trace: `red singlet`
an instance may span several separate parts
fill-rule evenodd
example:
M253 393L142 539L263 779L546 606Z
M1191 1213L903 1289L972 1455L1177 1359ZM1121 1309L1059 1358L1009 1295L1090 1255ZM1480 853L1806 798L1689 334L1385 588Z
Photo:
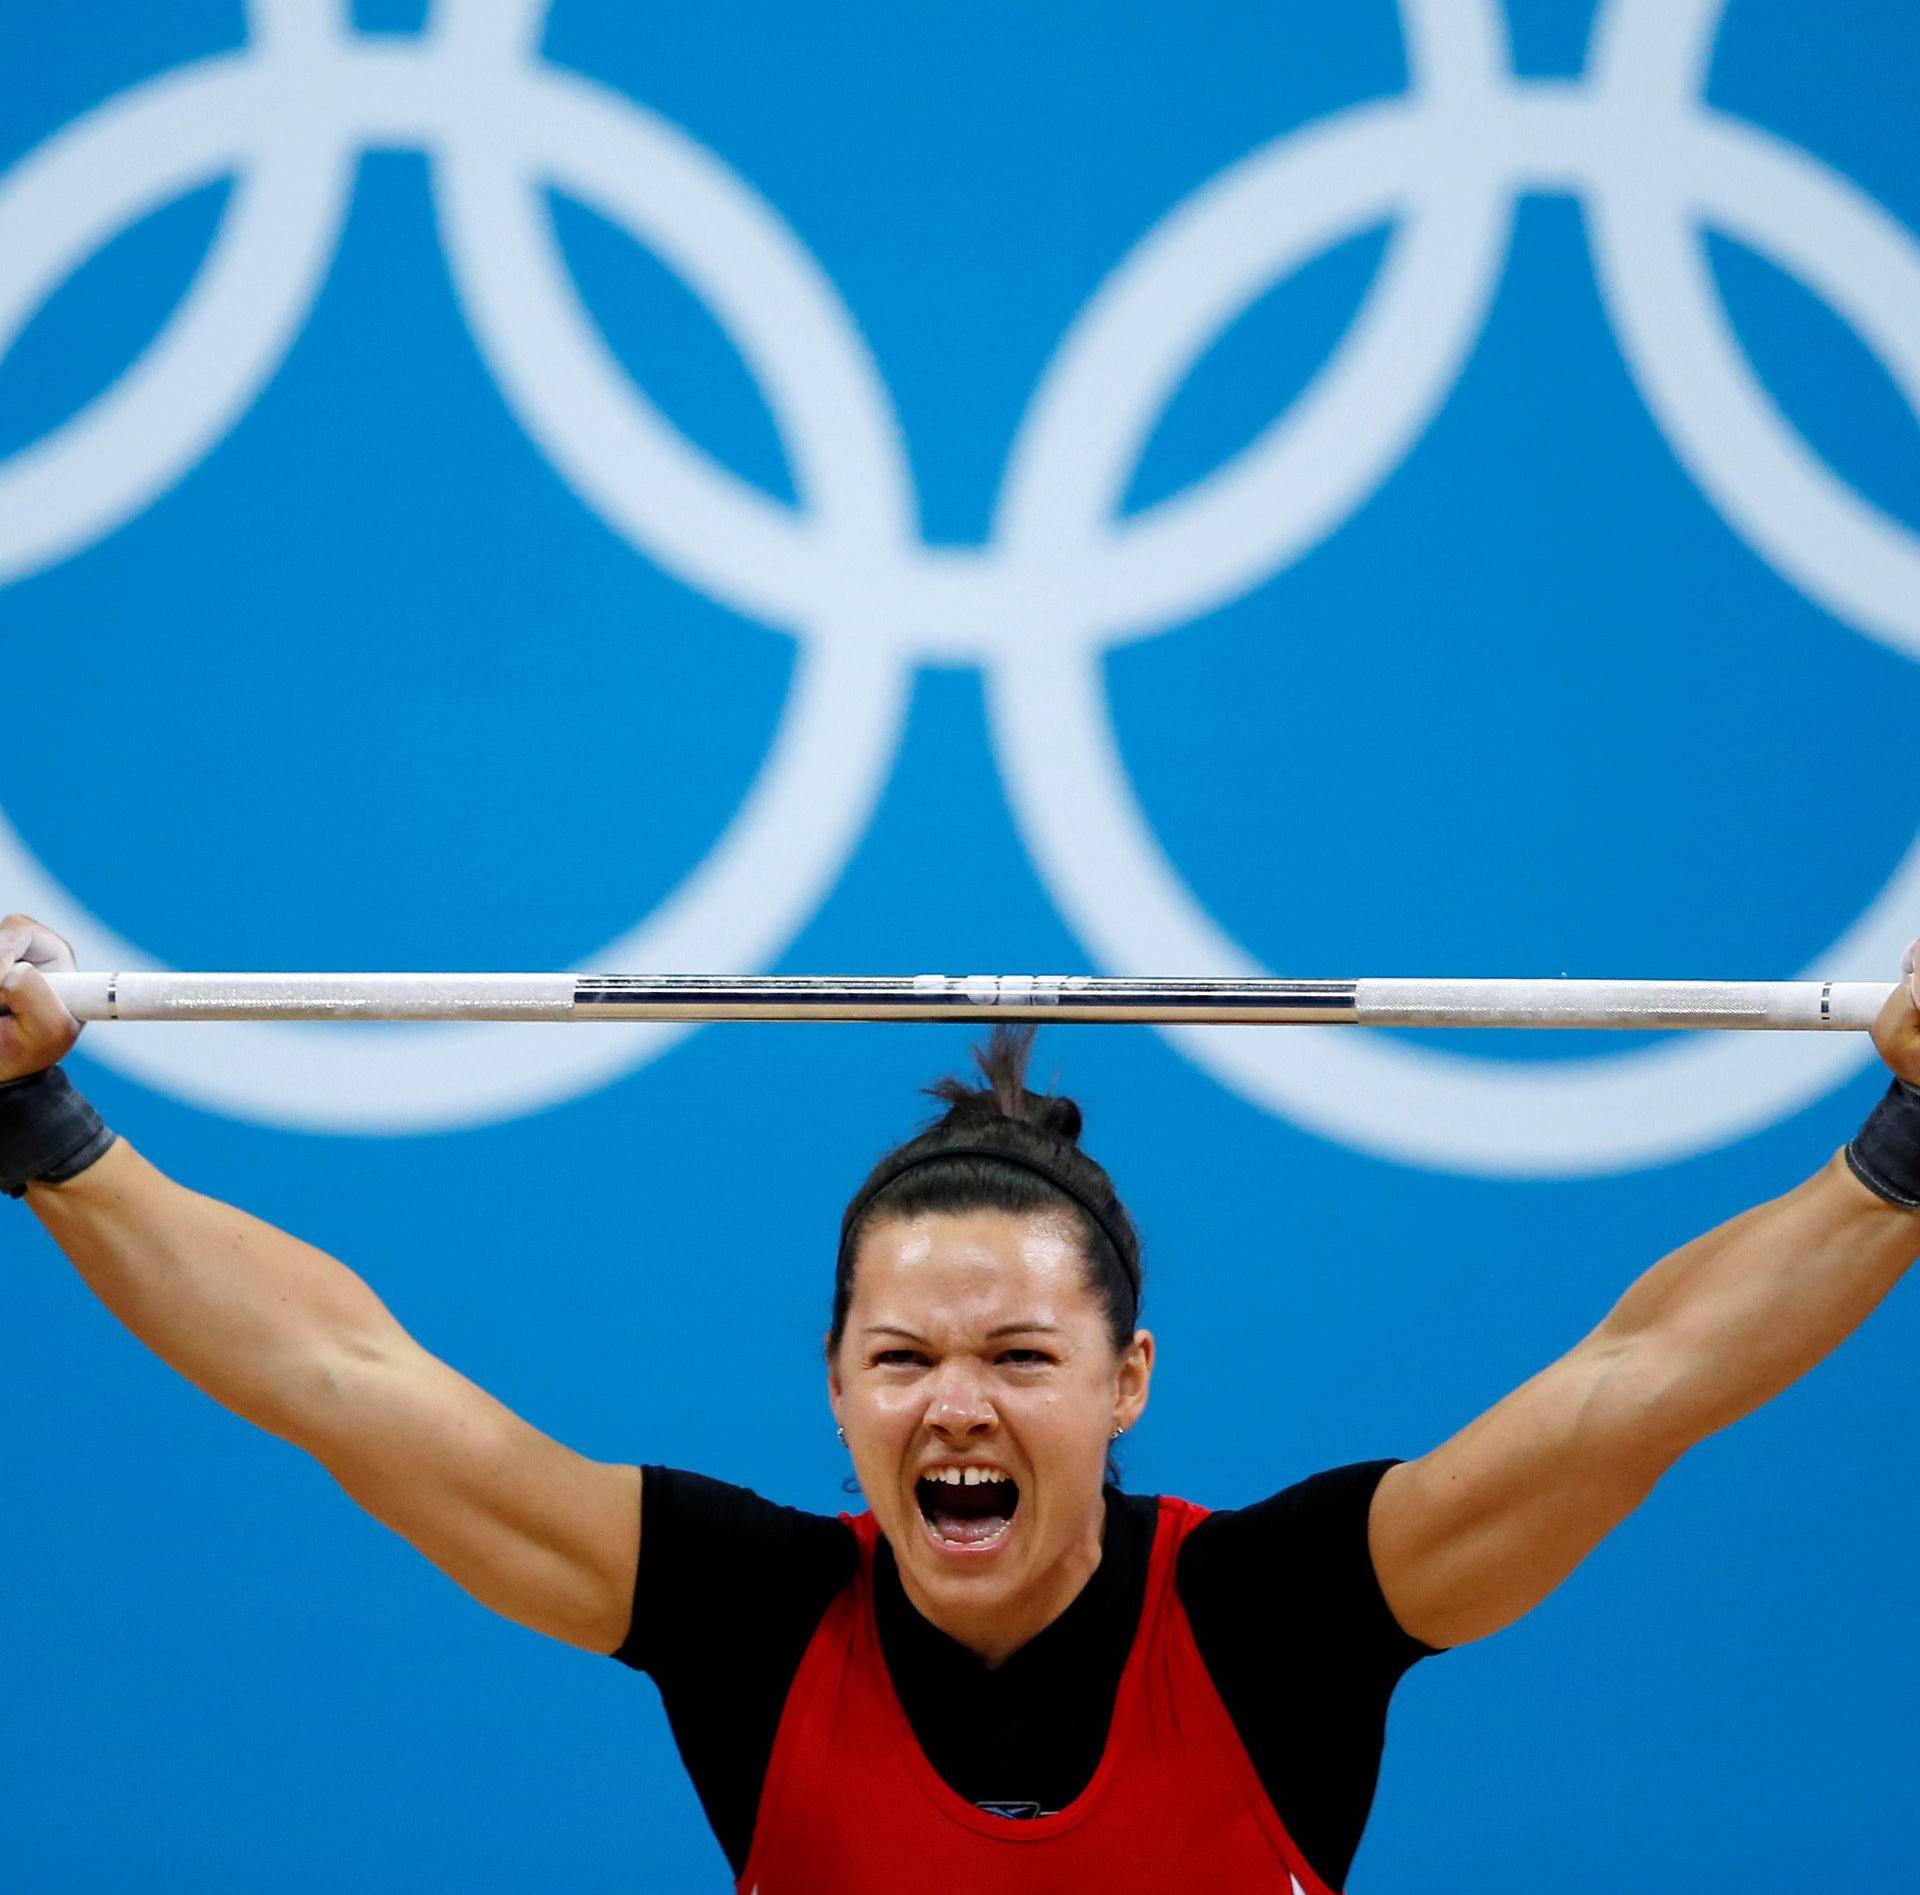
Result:
M1330 1895L1288 1835L1266 1795L1200 1656L1174 1583L1179 1547L1207 1510L1162 1497L1139 1626L1119 1685L1105 1750L1090 1784L1065 1810L1025 1821L995 1816L961 1799L937 1774L916 1740L885 1665L873 1608L873 1557L879 1529L870 1514L849 1519L861 1552L855 1577L831 1602L808 1647L784 1704L740 1895L849 1895L927 1889L946 1895L1049 1895L1085 1890L1107 1895L1164 1895L1169 1889Z

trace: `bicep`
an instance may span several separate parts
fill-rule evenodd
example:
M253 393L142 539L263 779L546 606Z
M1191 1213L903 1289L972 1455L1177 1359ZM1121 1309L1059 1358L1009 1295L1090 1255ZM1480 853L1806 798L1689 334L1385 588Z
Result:
M1369 1541L1383 1594L1399 1623L1415 1637L1436 1647L1462 1644L1504 1628L1544 1599L1651 1490L1672 1457L1631 1425L1631 1395L1618 1351L1590 1338L1425 1456L1390 1469L1376 1492L1369 1522Z
M510 1619L570 1644L608 1654L621 1644L628 1628L640 1535L641 1477L639 1468L596 1462L554 1441L409 1339L332 1370L336 1385L328 1420L304 1443L356 1502L404 1538L480 1602Z

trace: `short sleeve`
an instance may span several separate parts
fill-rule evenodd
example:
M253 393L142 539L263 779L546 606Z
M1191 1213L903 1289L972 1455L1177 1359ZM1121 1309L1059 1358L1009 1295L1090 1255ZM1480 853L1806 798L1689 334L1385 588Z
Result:
M641 1543L629 1633L614 1658L653 1677L688 1773L736 1875L743 1870L757 1807L789 1686L826 1606L852 1575L858 1555L852 1532L841 1519L778 1505L745 1488L677 1470L651 1466L643 1468Z
M854 1541L844 1521L771 1502L749 1489L680 1470L647 1466L642 1475L643 1527L628 1636L614 1656L621 1662L656 1675L684 1663L689 1653L715 1639L735 1650L747 1637L773 1651L797 1640L795 1664L827 1602L852 1573L855 1557Z
M1348 1663L1396 1677L1433 1650L1402 1630L1384 1599L1369 1549L1368 1521L1373 1495L1393 1459L1344 1466L1317 1474L1249 1507L1212 1513L1190 1536L1181 1556L1180 1587L1191 1618L1196 1602L1220 1635L1244 1643L1285 1635L1288 1622L1313 1624L1317 1640L1334 1643Z
M1177 1586L1202 1657L1253 1763L1289 1832L1330 1887L1342 1887L1370 1808L1383 1749L1388 1701L1404 1672L1433 1650L1401 1629L1383 1596L1368 1543L1368 1515L1379 1481L1395 1461L1383 1460L1330 1469L1245 1508L1212 1513L1192 1531L1182 1549Z

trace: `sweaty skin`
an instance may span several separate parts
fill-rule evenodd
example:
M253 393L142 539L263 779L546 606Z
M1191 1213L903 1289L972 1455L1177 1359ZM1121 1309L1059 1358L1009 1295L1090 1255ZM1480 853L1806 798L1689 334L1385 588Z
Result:
M605 1653L626 1637L641 1530L641 1470L588 1460L544 1436L411 1340L364 1282L336 1260L257 1219L173 1184L122 1142L67 1184L30 1186L26 1202L100 1299L146 1344L219 1402L315 1455L356 1499L496 1611L558 1638ZM1520 1616L1562 1580L1690 1444L1739 1418L1811 1368L1869 1314L1920 1251L1920 1217L1868 1192L1838 1155L1805 1183L1681 1247L1636 1282L1592 1335L1444 1444L1383 1477L1369 1519L1374 1562L1389 1604L1407 1631L1435 1646L1481 1637ZM928 1618L992 1662L1003 1660L1069 1604L1099 1560L1101 1474L1110 1437L1144 1409L1155 1353L1145 1331L1115 1353L1064 1217L981 1213L876 1223L862 1241L847 1332L829 1368L830 1391L869 1502L892 1543L909 1597ZM14 915L0 924L0 1082L54 1065L80 1035L39 970L73 966L70 948L42 924ZM928 1536L914 1482L933 1467L992 1464L1018 1483L1020 1500L1006 1535L959 1552ZM1873 1033L1888 1068L1920 1085L1920 994L1911 952Z
M865 1496L889 1542L909 1599L933 1624L996 1666L1065 1610L1099 1563L1104 1515L1102 1485L1109 1440L1132 1426L1146 1405L1155 1349L1150 1333L1137 1330L1127 1350L1116 1353L1087 1274L1080 1239L1068 1217L981 1211L876 1220L863 1234L855 1262L853 1296L840 1348L829 1362L830 1396ZM950 1548L927 1526L915 1489L920 1476L943 1466L995 1468L1017 1483L1019 1502L1006 1532L989 1547Z
M1637 1280L1598 1327L1564 1356L1429 1454L1388 1471L1376 1492L1369 1526L1374 1561L1388 1602L1405 1630L1437 1647L1482 1638L1516 1620L1555 1589L1689 1447L1743 1417L1812 1369L1870 1315L1920 1253L1920 1214L1890 1204L1863 1186L1838 1151L1811 1179L1680 1247ZM1920 977L1915 974L1915 942L1872 1031L1886 1067L1909 1084L1920 1084Z

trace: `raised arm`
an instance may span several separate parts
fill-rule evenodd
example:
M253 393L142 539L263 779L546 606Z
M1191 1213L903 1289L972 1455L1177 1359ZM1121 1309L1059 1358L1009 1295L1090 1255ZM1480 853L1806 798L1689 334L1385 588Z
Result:
M1679 1248L1637 1281L1597 1329L1567 1354L1429 1454L1390 1470L1377 1492L1369 1526L1374 1560L1386 1598L1406 1631L1437 1647L1462 1643L1499 1630L1542 1601L1643 1498L1686 1448L1751 1412L1815 1366L1870 1314L1920 1252L1920 1215L1868 1190L1839 1153L1812 1179ZM1877 1046L1898 1077L1920 1083L1920 1021L1910 949L1906 980L1896 986L1874 1029Z
M29 1185L25 1201L102 1302L155 1353L233 1412L314 1455L351 1496L490 1608L553 1637L602 1653L614 1650L627 1633L640 1523L640 1470L591 1461L549 1439L413 1342L365 1283L335 1259L245 1213L175 1185L121 1141L67 1183ZM14 917L0 925L0 1081L33 1074L64 1054L78 1032L23 955L54 956L53 938Z

